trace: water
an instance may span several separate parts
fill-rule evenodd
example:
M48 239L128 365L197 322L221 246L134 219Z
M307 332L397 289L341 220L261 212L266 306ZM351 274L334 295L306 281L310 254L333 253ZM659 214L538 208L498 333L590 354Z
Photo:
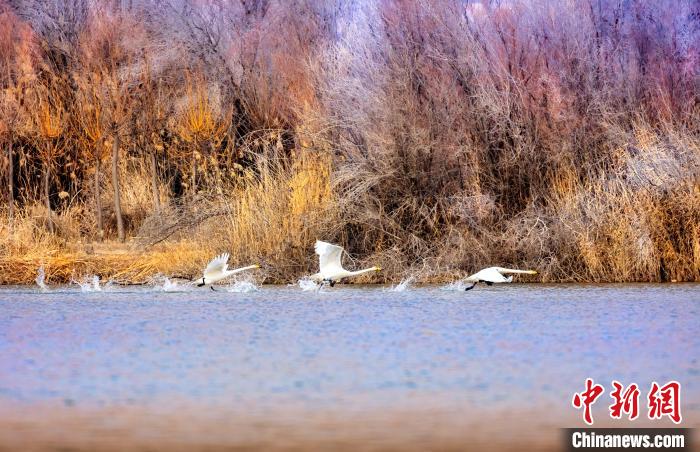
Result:
M609 388L612 379L642 387L641 407L650 383L677 380L683 384L683 417L696 426L700 418L700 285L505 285L477 288L469 292L433 287L406 287L401 291L386 291L376 287L339 286L304 292L299 286L251 288L247 283L215 291L186 287L184 292L168 292L179 287L168 281L166 285L83 292L78 287L53 288L48 292L24 288L3 288L0 293L0 423L23 408L49 407L47 417L64 409L94 411L114 407L151 411L178 405L210 416L261 413L265 416L286 416L287 408L293 412L373 413L410 410L458 413L473 419L489 413L545 411L550 417L581 418L570 405L572 393L582 390L587 376ZM604 419L609 399L595 406L594 415Z
M322 290L322 285L318 284L313 281L309 279L300 279L297 283L299 288L303 291L307 292L309 291L313 291Z
M398 284L385 289L384 290L388 292L401 292L405 291L410 288L415 279L412 275L411 277L404 279Z
M72 281L73 284L77 285L82 293L101 292L105 289L109 290L111 286L111 282L108 282L102 286L99 276L95 275L91 276L84 277L79 280ZM45 285L41 289L48 289Z

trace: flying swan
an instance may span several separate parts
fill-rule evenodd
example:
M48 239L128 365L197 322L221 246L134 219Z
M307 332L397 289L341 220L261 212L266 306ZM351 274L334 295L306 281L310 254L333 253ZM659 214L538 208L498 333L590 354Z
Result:
M344 250L342 247L321 241L316 241L315 246L315 251L319 258L319 272L310 276L309 279L317 283L321 283L328 282L332 288L338 280L345 278L357 276L366 273L374 271L379 271L382 269L378 266L356 271L349 271L344 269L341 262L342 254Z
M234 274L244 271L253 269L260 268L260 265L252 265L231 270L228 270L228 260L230 256L229 253L224 253L211 260L205 269L204 268L203 276L197 280L197 287L201 287L206 285L210 285L216 282L229 277Z
M504 274L529 274L534 275L538 272L531 270L518 270L499 267L488 267L490 268L483 269L476 273L466 278L464 281L474 283L470 286L465 288L465 292L472 289L480 282L483 282L490 286L496 283L508 283L512 282L513 276L507 277Z

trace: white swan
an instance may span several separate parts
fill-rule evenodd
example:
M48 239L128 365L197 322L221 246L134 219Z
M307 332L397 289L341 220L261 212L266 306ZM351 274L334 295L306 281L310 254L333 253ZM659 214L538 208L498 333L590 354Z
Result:
M356 271L349 271L344 269L341 262L342 254L344 250L342 247L325 242L320 241L316 241L315 246L316 253L319 257L319 272L310 276L309 279L315 282L320 283L328 282L332 288L338 280L349 277L357 276L365 273L382 270L378 266Z
M538 273L532 270L518 270L499 267L488 267L490 268L483 269L465 279L466 282L472 282L473 284L465 289L465 291L473 289L478 282L483 282L490 286L495 283L509 283L513 280L512 276L508 277L504 276L506 274L529 274L533 275Z
M243 271L260 268L260 265L252 265L231 270L228 270L228 265L227 263L230 256L229 253L224 253L211 260L205 269L201 278L197 279L198 285L196 286L201 287L205 285L210 285L216 282L227 278L232 275Z

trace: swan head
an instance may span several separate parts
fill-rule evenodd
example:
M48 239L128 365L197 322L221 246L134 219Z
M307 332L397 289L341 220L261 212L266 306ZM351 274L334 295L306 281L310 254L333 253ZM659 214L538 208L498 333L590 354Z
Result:
M251 266L254 268L261 268L263 267L259 264L255 264Z
M373 267L373 270L377 272L379 272L383 269L382 268L378 266L374 266L376 267Z

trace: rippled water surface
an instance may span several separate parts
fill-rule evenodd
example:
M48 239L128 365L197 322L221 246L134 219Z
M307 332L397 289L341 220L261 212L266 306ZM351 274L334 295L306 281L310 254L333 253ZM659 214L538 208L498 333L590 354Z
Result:
M411 288L396 293L380 287L337 286L318 293L294 287L267 287L244 293L203 290L165 293L161 289L112 287L102 292L85 293L67 288L44 293L26 288L0 289L0 405L27 406L49 402L77 407L122 406L152 406L178 399L206 409L217 406L262 408L293 404L308 407L345 407L351 409L389 407L411 399L450 400L485 409L551 406L564 412L570 409L571 393L582 390L587 376L608 386L613 379L647 388L652 381L679 380L683 385L684 415L697 418L700 408L700 284L603 286L515 284L480 288L467 292L434 287Z

